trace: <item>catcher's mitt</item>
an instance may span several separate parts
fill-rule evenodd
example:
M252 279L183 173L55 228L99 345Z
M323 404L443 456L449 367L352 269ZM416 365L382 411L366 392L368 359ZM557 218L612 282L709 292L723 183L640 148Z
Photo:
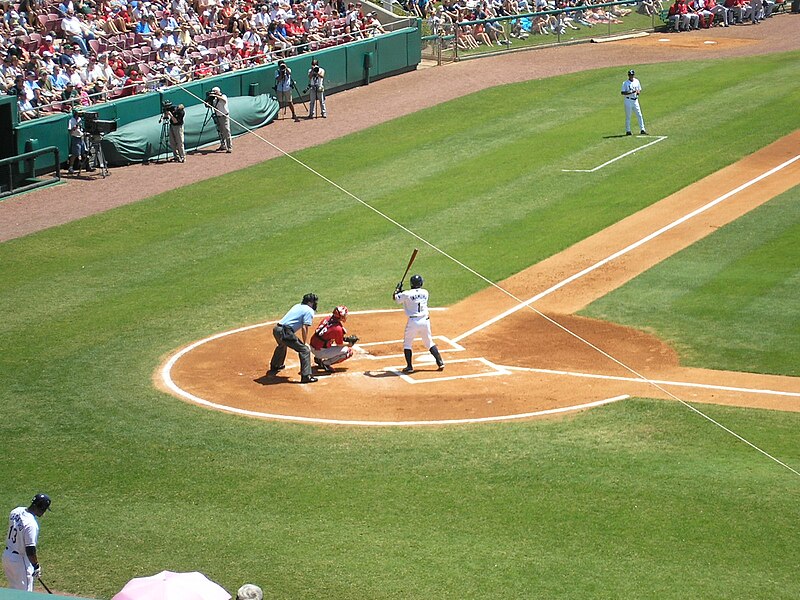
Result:
M352 334L343 337L343 341L351 346L355 344L359 341L359 337L356 335L352 335Z

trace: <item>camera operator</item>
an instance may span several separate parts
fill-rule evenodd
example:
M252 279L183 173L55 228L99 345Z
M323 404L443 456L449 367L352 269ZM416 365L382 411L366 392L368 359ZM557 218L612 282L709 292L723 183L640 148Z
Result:
M312 59L311 66L308 72L308 77L309 83L306 89L309 93L309 113L306 119L313 119L315 115L316 104L319 100L320 107L320 111L322 118L327 118L327 113L324 94L324 84L325 70L319 66L317 59Z
M70 138L69 155L68 161L69 173L71 175L76 173L74 166L77 160L77 175L80 175L84 145L83 141L84 135L84 130L81 112L77 109L73 109L68 124L68 130Z
M162 105L162 121L169 122L169 142L173 152L174 161L182 163L185 162L184 126L185 109L183 104L175 105L169 101L165 101Z
M220 139L220 146L217 150L224 150L228 153L232 153L232 147L228 101L227 96L221 92L220 87L213 87L208 93L206 99L206 104L212 111L212 117L215 123Z
M278 63L278 68L275 74L275 84L274 89L277 94L280 108L284 109L288 107L295 122L299 121L293 102L292 95L292 91L293 81L291 75L291 70L282 59Z

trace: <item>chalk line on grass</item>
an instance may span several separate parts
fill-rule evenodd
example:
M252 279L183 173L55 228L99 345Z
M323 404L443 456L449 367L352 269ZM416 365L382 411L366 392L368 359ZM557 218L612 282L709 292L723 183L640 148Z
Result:
M598 166L591 169L562 169L562 172L573 172L590 173L595 172L619 160L664 140L669 138L666 136L655 136L656 139L642 146L629 151L622 154Z

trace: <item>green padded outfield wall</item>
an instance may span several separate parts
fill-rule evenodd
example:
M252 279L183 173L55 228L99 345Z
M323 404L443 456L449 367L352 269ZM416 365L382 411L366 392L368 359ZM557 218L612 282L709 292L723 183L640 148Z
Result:
M303 91L307 84L307 74L312 58L317 58L326 72L326 94L366 84L372 81L415 69L421 60L421 31L419 20L416 27L409 27L374 38L297 56L286 60L291 69L299 91ZM162 101L167 99L175 104L181 103L188 107L200 103L211 88L217 86L230 97L269 93L274 96L273 86L277 67L275 63L251 69L238 71L193 82L161 92L146 93L86 108L99 114L99 118L105 120L117 120L118 127L159 114ZM44 117L14 126L16 153L21 154L27 150L55 146L65 161L68 154L68 139L67 126L69 114ZM48 156L37 159L37 170L44 172L56 166L46 164ZM371 53L369 71L365 67L365 57Z

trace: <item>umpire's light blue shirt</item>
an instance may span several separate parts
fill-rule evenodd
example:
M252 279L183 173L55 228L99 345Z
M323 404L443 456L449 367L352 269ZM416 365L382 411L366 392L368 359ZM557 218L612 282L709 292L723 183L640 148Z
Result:
M296 332L304 325L311 326L315 312L309 305L303 304L297 304L292 307L280 321L280 325L289 326Z

